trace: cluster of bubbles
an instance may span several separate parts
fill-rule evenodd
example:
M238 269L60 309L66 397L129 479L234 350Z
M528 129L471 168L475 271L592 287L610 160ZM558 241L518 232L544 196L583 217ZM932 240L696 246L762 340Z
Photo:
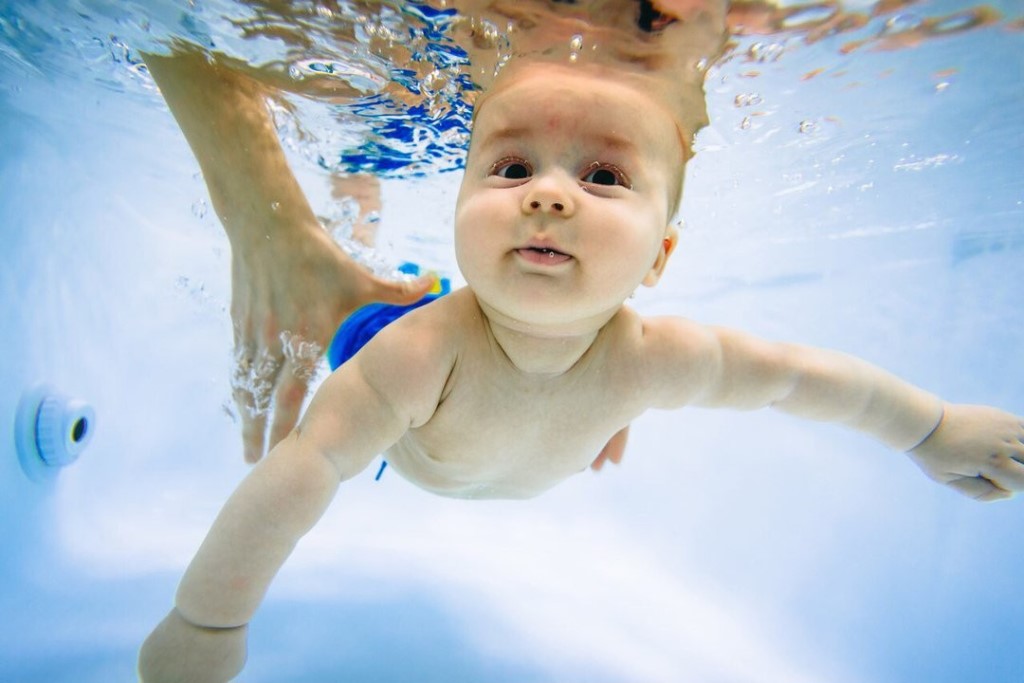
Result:
M372 13L326 16L323 7L304 24L302 51L288 63L287 72L302 93L322 85L345 88L357 96L319 99L313 96L313 107L301 98L290 97L289 106L278 109L274 114L284 143L323 169L333 173L371 173L380 177L412 177L461 168L469 133L472 84L466 72L468 57L453 39L452 30L460 16L453 9L439 10L421 3L380 3Z
M889 0L863 3L837 2L776 3L763 0L732 0L729 18L729 28L732 38L724 54L710 70L709 80L721 82L732 78L749 88L751 81L772 70L787 55L815 46L830 65L804 71L792 70L791 79L803 82L809 81L825 73L837 78L847 73L846 62L836 63L835 56L864 51L888 51L917 47L924 42L970 31L994 27L1009 31L1024 31L1024 19L1002 16L999 11L988 5L961 7L948 14L927 14L935 6L919 5L911 0ZM747 90L734 95L733 106L743 111L736 125L740 130L757 129L756 120L772 113L774 107L761 94ZM815 134L822 130L821 122L805 119L793 123L793 130L801 134ZM942 80L933 87L934 93L942 93L950 87L949 80Z
M255 353L248 349L238 347L234 354L230 383L237 405L251 417L267 415L271 410L275 385L283 363L270 349L264 348ZM290 370L296 379L308 385L317 380L319 370L323 367L323 347L314 341L308 340L298 334L287 330L281 332L279 338L283 362Z
M282 331L280 336L284 357L290 366L294 376L301 381L308 384L314 380L324 352L323 346L314 341L308 340L297 334L287 331Z
M370 172L380 176L411 177L460 168L468 137L473 85L466 72L467 56L452 36L462 17L453 9L436 9L435 4L386 0L371 2L314 2L282 3L271 0L149 0L143 5L114 0L39 0L38 2L0 2L0 60L29 75L63 74L88 80L117 91L152 99L160 97L141 56L143 52L166 54L182 44L246 65L247 73L263 80L281 95L272 104L283 143L301 157L332 173Z
M265 415L270 411L275 380L279 370L280 364L271 354L269 350L264 348L254 355L244 348L238 348L235 352L232 372L230 382L238 406L252 417Z

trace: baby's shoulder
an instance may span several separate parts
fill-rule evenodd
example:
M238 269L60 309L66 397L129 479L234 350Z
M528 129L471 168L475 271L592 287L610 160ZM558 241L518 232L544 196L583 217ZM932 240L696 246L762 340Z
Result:
M605 363L608 367L617 368L622 380L641 387L652 407L679 406L680 391L686 392L706 381L708 372L715 367L719 346L713 329L681 317L643 317L626 307L612 322L607 331Z
M680 353L692 352L706 347L713 337L710 328L684 318L668 316L654 317L645 317L625 305L603 332L607 346L614 352L648 358L665 354L676 356Z
M419 346L431 347L436 351L455 344L475 327L479 325L479 309L475 305L475 300L466 294L466 290L462 289L436 299L425 305L404 314L385 328L395 336Z
M471 295L467 297L466 290L457 290L408 312L385 327L367 345L363 352L368 361L384 367L402 369L423 381L425 372L431 381L447 381L452 369L476 337L483 335L481 314Z
M458 290L404 314L384 327L352 358L351 363L374 389L413 416L412 424L419 425L429 420L441 399L447 394L454 369L465 347L466 327L473 324L471 309L464 300L464 296Z

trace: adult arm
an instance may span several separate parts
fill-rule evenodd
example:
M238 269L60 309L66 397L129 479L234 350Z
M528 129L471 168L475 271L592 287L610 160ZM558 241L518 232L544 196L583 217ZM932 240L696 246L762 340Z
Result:
M406 304L420 299L432 285L429 278L411 282L393 282L374 277L345 254L320 225L288 165L266 103L267 92L260 83L199 52L186 52L170 56L144 55L148 67L200 165L214 209L230 241L232 256L232 312L238 367L233 385L242 420L245 457L251 463L263 456L268 437L271 446L284 437L296 423L317 358L342 320L358 307L373 301ZM281 332L292 334L286 345Z

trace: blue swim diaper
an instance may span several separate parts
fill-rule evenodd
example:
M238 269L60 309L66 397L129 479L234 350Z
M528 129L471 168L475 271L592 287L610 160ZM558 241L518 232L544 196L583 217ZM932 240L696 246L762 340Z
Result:
M326 354L332 372L353 356L383 328L393 321L411 311L451 292L450 281L446 278L440 278L434 289L418 301L409 305L398 305L377 303L365 305L354 312L341 324L329 346ZM403 273L416 276L420 274L420 266L410 263L404 263L397 269Z

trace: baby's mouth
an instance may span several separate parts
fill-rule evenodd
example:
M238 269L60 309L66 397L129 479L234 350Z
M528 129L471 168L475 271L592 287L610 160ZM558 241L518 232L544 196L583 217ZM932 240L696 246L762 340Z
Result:
M542 265L553 265L565 262L573 258L569 255L549 247L529 246L515 250L518 254L531 263Z
M560 256L567 256L569 255L551 248L532 247L528 247L528 250L536 252L542 254L551 258L556 258Z

